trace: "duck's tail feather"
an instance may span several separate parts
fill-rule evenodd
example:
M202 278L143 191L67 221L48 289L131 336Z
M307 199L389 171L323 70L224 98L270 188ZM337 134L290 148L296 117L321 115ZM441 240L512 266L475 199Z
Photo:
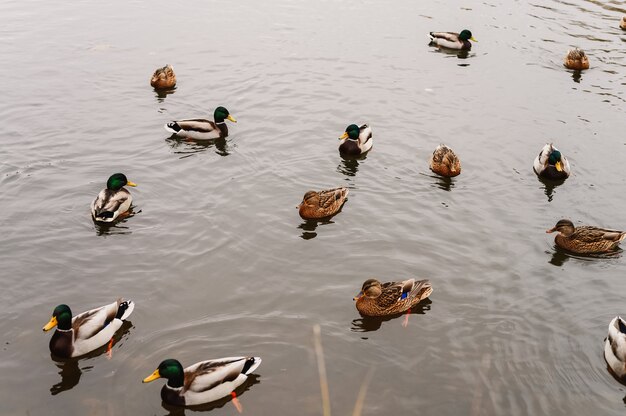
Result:
M173 122L169 122L164 126L165 130L173 134L174 134L178 133L181 129L181 128L177 123L176 121L171 121Z
M125 320L130 316L134 309L135 304L132 300L128 300L126 301L122 301L119 306L117 311L116 318L121 320Z
M242 370L242 374L248 375L252 373L261 363L262 361L260 357L247 357L246 361Z

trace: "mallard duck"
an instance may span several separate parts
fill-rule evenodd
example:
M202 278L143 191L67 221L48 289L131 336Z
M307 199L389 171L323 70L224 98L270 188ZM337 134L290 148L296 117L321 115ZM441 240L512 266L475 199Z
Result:
M624 30L626 30L626 16L623 16L621 19L620 24L620 28Z
M319 192L313 191L306 192L301 203L298 207L300 216L304 219L318 219L335 215L340 209L346 200L349 190L343 187L320 191Z
M430 32L430 44L450 49L467 50L471 49L472 45L469 41L479 42L472 36L472 33L468 30L463 30L459 33L449 32Z
M459 175L461 172L461 167L460 160L452 150L444 144L440 144L433 153L430 160L430 169L434 172L445 177L453 177Z
M571 169L568 161L563 154L550 143L544 146L534 161L533 168L536 174L541 177L552 180L563 180L570 176Z
M172 359L167 359L161 362L156 370L149 376L142 380L144 384L160 378L166 378L167 382L161 390L161 398L166 403L179 406L192 406L212 402L227 396L246 381L248 375L252 373L261 363L261 357L227 357L199 362L184 369L178 360Z
M618 244L626 237L626 232L622 231L605 229L592 226L583 226L575 227L571 221L566 219L563 219L558 221L554 227L546 231L546 233L559 232L555 238L555 243L560 247L569 251L580 254L586 254L603 253L611 251L617 248Z
M172 66L168 64L163 67L156 70L151 78L150 85L156 89L166 89L173 88L176 84L176 77Z
M433 290L429 280L420 280L410 279L399 282L392 282L382 283L375 279L369 279L364 282L361 290L355 298L357 310L363 315L370 316L381 316L397 314L408 310L430 295Z
M340 153L352 156L357 156L366 153L372 148L373 142L371 129L366 123L359 127L355 124L351 124L346 129L342 136L338 140L342 140L339 146Z
M134 310L134 304L131 300L125 301L121 298L113 303L87 311L73 317L70 308L64 304L58 305L54 310L50 320L42 329L47 332L56 326L57 329L50 340L49 347L53 354L61 358L68 358L82 356L108 343L117 331Z
M226 119L236 123L237 121L229 112L226 108L220 106L215 109L214 114L214 122L204 119L188 119L177 121L173 121L169 122L164 126L167 131L178 136L192 139L203 140L215 139L220 138L224 138L228 136L228 129L225 123Z
M124 188L124 186L137 186L134 182L128 181L126 176L121 173L116 173L109 177L107 184L107 188L103 189L92 203L91 208L92 217L95 221L108 223L116 220L121 215L123 216L130 208L132 201L132 197L129 191Z
M626 381L626 323L620 316L616 316L610 323L608 329L608 335L605 341L604 356L607 363L614 374L621 380Z
M574 48L576 49L569 50L564 60L564 66L569 69L576 70L584 70L589 68L589 61L584 51L578 48Z

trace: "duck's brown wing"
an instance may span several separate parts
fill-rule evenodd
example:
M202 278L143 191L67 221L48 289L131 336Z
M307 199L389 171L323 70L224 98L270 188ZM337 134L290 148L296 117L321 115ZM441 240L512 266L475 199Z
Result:
M191 131L206 132L210 132L217 129L217 127L214 122L209 120L203 119L185 119L187 120L174 121L182 130Z
M617 230L604 229L596 227L588 226L581 226L577 227L575 232L572 236L572 238L589 243L597 242L603 240L609 241L616 242L622 241L626 236L626 232Z
M228 357L219 359L203 361L195 364L189 367L184 370L184 391L202 392L213 388L222 383L235 380L242 372L246 363L246 357Z
M346 197L348 192L347 188L337 188L333 189L319 192L319 207L324 210L332 211L339 208L340 205L342 204Z
M449 41L452 42L458 42L459 40L459 34L454 32L430 32L430 35L434 38L444 39Z

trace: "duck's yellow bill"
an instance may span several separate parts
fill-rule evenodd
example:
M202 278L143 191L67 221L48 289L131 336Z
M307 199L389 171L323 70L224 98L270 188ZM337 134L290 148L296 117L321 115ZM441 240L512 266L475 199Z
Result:
M338 140L342 140L345 139L349 137L347 132L344 132L342 136L338 138L340 139Z
M473 37L470 37L470 41L471 40L475 42L478 42L478 40Z
M157 369L149 376L143 379L142 383L147 383L155 380L161 377L158 369Z
M57 321L56 317L52 316L48 323L43 327L43 331L48 331L57 326Z
M236 123L237 121L232 115L228 115L227 118L229 120Z
M563 171L563 167L561 161L557 161L555 165L555 167L559 172Z
M127 186L135 187L138 185L134 183L135 182L127 181Z

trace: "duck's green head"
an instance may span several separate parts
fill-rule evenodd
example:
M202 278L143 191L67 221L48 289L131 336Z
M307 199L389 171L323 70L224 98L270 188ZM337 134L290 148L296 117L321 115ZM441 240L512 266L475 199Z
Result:
M550 165L554 165L557 170L559 172L563 170L562 157L561 152L558 150L554 150L549 156L549 157L548 161Z
M167 384L171 387L182 387L184 382L184 371L182 366L178 360L172 359L166 359L160 363L157 369L149 376L145 378L142 382L146 383L150 382L159 378L165 378L168 380Z
M57 326L61 330L67 330L71 329L72 313L69 307L65 303L57 306L54 310L51 318L47 324L43 327L43 331L48 331Z
M237 121L229 112L225 107L220 106L215 109L214 114L214 119L216 123L220 123L224 122L225 118L233 122L237 122Z
M473 37L471 31L467 30L462 30L459 35L459 39L463 41L467 40L471 40L475 42L479 42L474 38Z
M358 127L356 124L352 124L348 126L343 134L339 139L342 140L348 138L353 140L357 140L359 136L360 130L359 125Z
M120 189L125 186L130 186L134 187L138 185L132 182L127 180L127 177L121 173L117 173L110 176L107 182L107 188L111 190L116 191Z

